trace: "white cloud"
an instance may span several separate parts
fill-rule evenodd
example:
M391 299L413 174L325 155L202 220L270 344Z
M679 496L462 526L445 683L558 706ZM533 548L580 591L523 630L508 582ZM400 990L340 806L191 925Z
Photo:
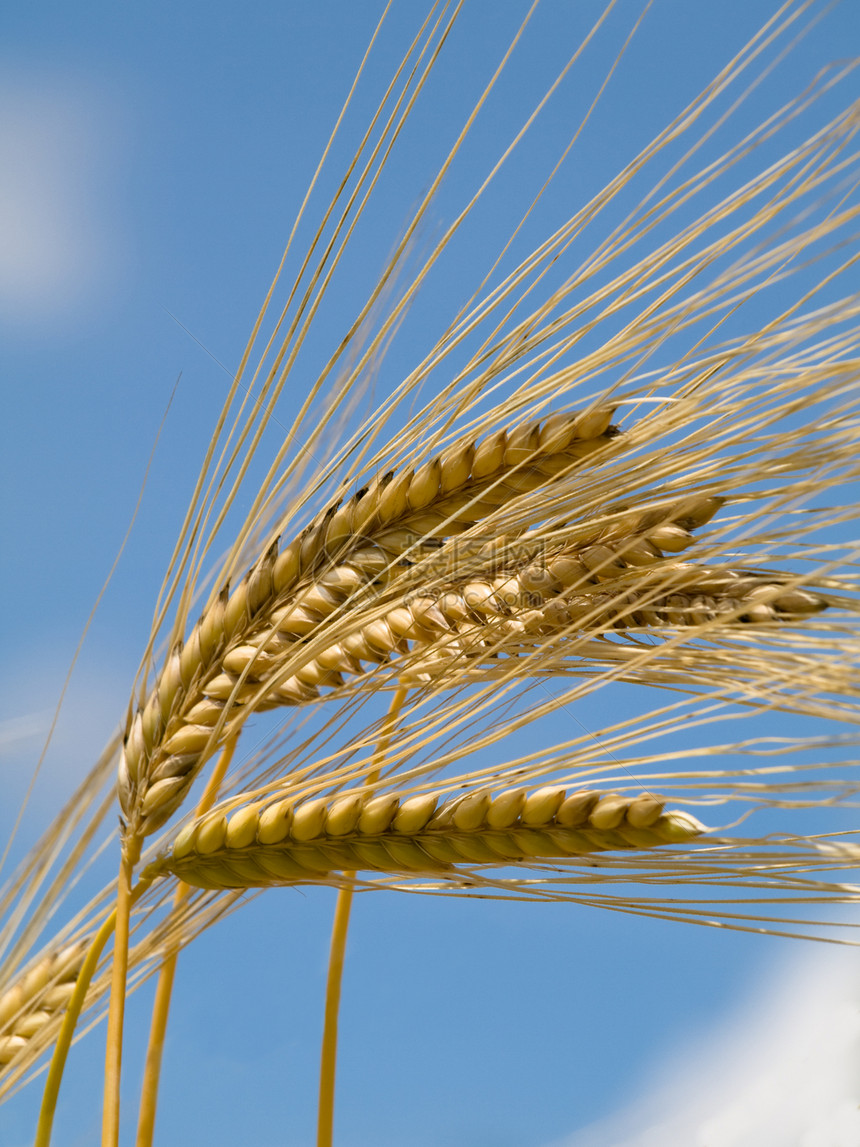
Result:
M47 710L25 714L0 720L0 753L22 742L26 743L38 738L44 738L50 725L51 712Z
M822 948L806 953L778 972L747 1006L718 1030L708 1030L694 1046L680 1049L674 1061L657 1066L641 1096L616 1116L560 1142L556 1147L856 1147L860 1142L860 969L855 949Z
M111 250L115 243L110 208L110 164L105 153L108 136L105 102L73 80L11 72L0 83L0 313L8 321L52 320L57 314L76 310L104 284L112 263Z
M54 814L89 770L120 723L127 699L128 666L95 668L89 663L80 665L71 679L31 801L29 814L33 819L33 833L40 831L46 817ZM9 661L15 672L0 672L0 767L2 771L3 799L0 803L0 841L4 840L2 828L13 820L41 755L51 725L68 665L35 658L29 651L10 648Z

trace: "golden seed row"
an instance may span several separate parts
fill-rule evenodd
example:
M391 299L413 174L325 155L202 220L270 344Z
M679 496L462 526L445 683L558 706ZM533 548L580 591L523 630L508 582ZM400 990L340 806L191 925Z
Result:
M498 647L504 640L526 638L580 625L593 629L633 626L702 624L722 616L736 615L741 621L762 621L820 609L820 598L761 579L690 565L661 566L659 576L683 587L684 591L660 595L656 586L627 590L607 589L608 570L614 580L627 569L626 550L635 546L628 538L615 551L601 545L562 554L513 574L502 574L490 580L473 580L441 590L434 597L415 595L336 642L292 676L279 682L265 697L261 705L299 704L318 697L320 687L343 685L343 675L360 674L363 662L382 662L394 652L404 653L427 647L442 660L456 654ZM289 607L278 622L279 631L256 644L236 645L222 660L223 671L204 686L213 722L219 706L232 696L240 703L261 692L261 685L276 672L297 639L323 623L322 605L314 611L307 607ZM174 753L191 752L209 736L206 720L183 728L166 745ZM640 540L649 546L652 563L662 562L663 555L653 540L654 531ZM681 527L670 524L658 528L680 532ZM642 571L640 549L636 569Z
M495 792L483 788L440 804L437 795L427 794L400 800L394 793L375 796L352 794L295 803L291 798L249 805L229 815L217 810L179 832L170 854L156 868L203 888L256 887L321 880L340 870L427 873L451 872L456 865L505 864L542 859L572 857L605 850L649 848L689 841L706 830L695 818L679 810L664 811L664 801L648 793L635 797L589 790L570 791L550 785L531 793L522 787Z
M439 602L439 610L449 618L457 618L450 634L410 659L404 679L428 680L452 665L452 658L479 658L484 652L519 652L518 645L533 649L535 636L572 629L594 633L630 628L704 625L725 617L742 624L778 621L819 611L825 605L817 595L760 579L726 578L723 571L715 571L711 585L706 568L673 566L663 571L675 580L693 582L685 586L685 592L657 593L655 587L611 592L601 585L596 591L564 593L516 614L497 605L511 600L509 579L500 595L491 584L472 583L461 595L448 594ZM485 614L481 619L469 621L466 614Z
M64 1010L71 996L86 953L86 942L81 942L49 955L30 968L0 996L0 1067L9 1064L26 1048L30 1040L59 1012Z

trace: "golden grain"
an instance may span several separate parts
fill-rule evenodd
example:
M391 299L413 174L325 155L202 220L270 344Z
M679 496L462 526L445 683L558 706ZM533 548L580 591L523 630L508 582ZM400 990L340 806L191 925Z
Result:
M187 883L204 888L238 888L330 880L337 871L373 870L431 874L454 873L457 865L530 863L536 860L566 859L606 850L649 848L688 842L707 830L693 816L679 810L664 811L664 802L648 793L633 797L595 791L568 792L560 786L546 786L531 793L523 788L494 792L485 788L440 803L439 793L426 793L400 800L393 794L370 796L359 793L295 803L285 800L250 805L230 814L217 810L179 832L169 855L150 868L151 873L171 873ZM283 829L273 836L270 828L274 814Z
M231 593L227 586L212 602L183 645L169 657L149 697L129 722L118 778L118 793L130 836L149 836L177 810L202 763L247 715L247 704L256 698L267 706L302 703L317 698L319 686L341 684L340 672L359 672L359 660L383 657L391 650L388 632L369 625L366 633L334 644L322 657L279 682L263 701L258 682L276 673L301 639L316 631L324 620L373 589L403 554L426 540L460 534L510 499L568 474L619 436L611 425L612 407L602 407L575 414L555 415L545 421L494 434L476 446L471 439L461 441L415 470L385 474L347 501L330 507L284 549L274 542Z
M57 951L46 954L14 981L12 985L0 996L0 1068L11 1064L26 1051L30 1041L47 1026L54 1017L63 1011L70 998L87 950L87 942L77 942Z

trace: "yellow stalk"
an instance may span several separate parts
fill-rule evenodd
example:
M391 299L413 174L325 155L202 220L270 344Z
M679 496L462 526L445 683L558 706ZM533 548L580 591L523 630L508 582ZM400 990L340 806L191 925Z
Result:
M325 1006L323 1036L321 1049L317 1147L331 1147L333 1140L333 1124L339 1009L341 993L342 975L353 894L352 887L339 890L335 911L331 939Z
M338 893L331 938L321 1053L317 1139L317 1147L332 1147L339 1010L343 967L353 895L353 887L344 887ZM372 785L378 779L391 738L394 724L406 698L408 688L400 686L394 694L376 751L373 771L368 774L367 783ZM351 880L355 873L344 873L345 878Z
M102 1147L119 1147L120 1088L124 1014L128 959L128 950L133 869L139 854L139 839L132 837L124 843L117 885L114 946L105 1061L102 1130Z
M153 1006L139 1110L136 1147L151 1147L153 1140L162 1058L178 955L178 947L167 955L161 965ZM198 819L211 809L232 759L238 736L234 735L225 745L198 804L195 815ZM190 886L179 880L174 898L173 917L177 918L191 891Z
M45 1085L35 1139L33 1147L49 1147L54 1116L68 1052L70 1048L79 1016L86 998L87 992L105 944L114 931L117 915L115 909L108 916L92 940L67 1007L55 1045ZM130 901L132 906L152 882L152 877L143 877L131 894Z

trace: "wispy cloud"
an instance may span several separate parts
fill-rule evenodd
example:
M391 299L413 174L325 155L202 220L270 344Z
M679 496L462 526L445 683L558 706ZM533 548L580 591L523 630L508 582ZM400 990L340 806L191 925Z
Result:
M747 1006L718 1029L705 1031L694 1045L679 1049L672 1062L656 1065L649 1085L624 1111L561 1142L553 1147L858 1147L860 1135L860 970L856 950L819 949L805 954L780 970Z
M72 80L11 70L0 82L0 313L8 321L50 321L59 314L75 310L105 286L110 274L116 237L112 218L107 140L110 135L104 100Z
M38 712L23 714L18 716L0 720L0 754L16 745L44 737L50 725L51 714L49 710L43 710Z

